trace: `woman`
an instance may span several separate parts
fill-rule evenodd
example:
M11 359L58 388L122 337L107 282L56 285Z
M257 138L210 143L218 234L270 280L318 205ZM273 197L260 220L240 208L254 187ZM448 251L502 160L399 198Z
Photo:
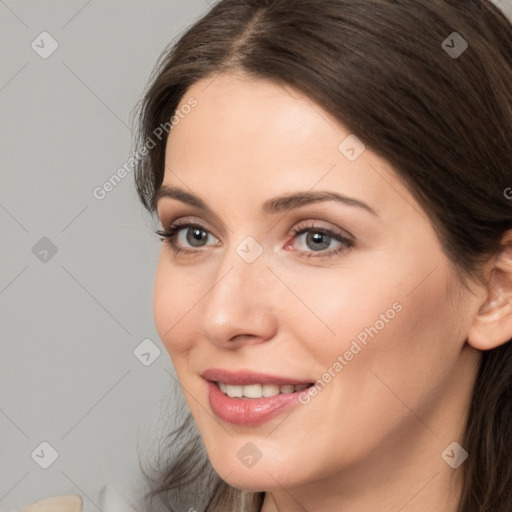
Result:
M375 511L506 512L512 510L512 344L512 193L512 149L512 27L488 0L220 0L164 53L141 105L136 181L140 201L161 223L162 246L154 287L154 321L172 360L191 414L168 438L173 453L153 479L147 503L159 500L167 510L249 511Z

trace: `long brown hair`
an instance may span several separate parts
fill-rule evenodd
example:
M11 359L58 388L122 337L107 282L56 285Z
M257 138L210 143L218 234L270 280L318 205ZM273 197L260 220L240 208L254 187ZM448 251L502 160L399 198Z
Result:
M488 0L221 0L163 52L141 104L137 140L139 150L151 140L157 143L136 161L135 180L140 201L152 213L156 212L153 197L163 180L166 137L155 138L155 129L168 123L190 86L198 80L228 70L239 70L255 78L264 78L296 88L334 115L371 149L389 161L432 220L445 253L462 279L466 276L481 276L481 266L498 248L503 233L512 227L512 202L503 191L512 186L512 26L503 14ZM512 506L512 346L510 342L482 354L463 443L470 456L463 466L464 484L459 512L511 512ZM165 461L149 480L152 485L146 496L149 504L158 499L166 511L198 507L180 500L190 485L198 483L202 509L211 512L260 511L264 493L248 493L233 488L219 478L211 467L190 414L182 425L166 436ZM459 55L448 50L455 47L454 36L460 48L468 47Z

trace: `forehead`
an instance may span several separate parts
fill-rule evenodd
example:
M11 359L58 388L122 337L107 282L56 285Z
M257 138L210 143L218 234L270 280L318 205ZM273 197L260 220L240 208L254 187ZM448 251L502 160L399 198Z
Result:
M221 73L197 82L186 91L176 112L183 112L180 121L173 127L167 142L164 184L188 187L201 197L216 194L226 200L235 192L247 200L252 199L261 203L269 197L292 191L326 189L359 198L379 209L387 202L396 204L401 195L408 194L389 164L357 141L348 128L312 100L294 89L267 80L250 78L239 74ZM353 160L346 151L351 145L360 156ZM197 105L192 110L183 108L193 98Z
M180 122L181 133L188 124L189 130L194 130L199 135L208 135L208 139L204 138L197 142L205 142L209 140L216 144L226 142L247 142L239 149L245 149L266 144L269 149L277 144L288 142L290 147L294 147L306 138L318 142L327 129L333 134L347 131L336 119L322 109L311 100L289 86L278 84L269 80L251 78L239 73L221 73L204 79L194 84L186 91L178 107L178 112L184 109L186 103L193 97L197 102L197 107ZM331 146L334 140L326 140L326 147ZM178 130L173 129L174 136ZM225 135L230 135L228 140Z

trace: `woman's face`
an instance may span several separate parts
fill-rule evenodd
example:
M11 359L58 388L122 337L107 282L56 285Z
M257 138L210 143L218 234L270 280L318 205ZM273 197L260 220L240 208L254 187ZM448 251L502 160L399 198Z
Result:
M162 247L154 287L154 319L159 334L171 358L215 470L233 486L251 490L290 488L345 476L347 481L381 475L386 466L393 477L417 464L433 468L443 464L441 452L458 437L470 394L478 354L465 341L476 298L458 283L426 214L383 158L361 145L348 130L321 107L294 90L270 82L224 73L198 82L185 93L179 108L181 115L167 142L164 185L183 192L159 198L157 212L164 228L175 223L184 224Z

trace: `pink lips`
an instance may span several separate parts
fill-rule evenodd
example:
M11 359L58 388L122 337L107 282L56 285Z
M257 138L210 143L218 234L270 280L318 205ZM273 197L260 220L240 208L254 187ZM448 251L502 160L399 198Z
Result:
M299 403L299 398L301 391L268 397L250 399L246 398L232 398L226 395L221 391L216 383L221 382L225 384L233 385L268 384L282 385L289 384L295 385L304 384L311 384L311 381L300 380L291 378L286 378L246 371L235 372L219 369L208 369L201 375L207 382L208 397L210 405L215 415L222 420L230 423L244 425L256 425L261 424L280 414L285 410Z

